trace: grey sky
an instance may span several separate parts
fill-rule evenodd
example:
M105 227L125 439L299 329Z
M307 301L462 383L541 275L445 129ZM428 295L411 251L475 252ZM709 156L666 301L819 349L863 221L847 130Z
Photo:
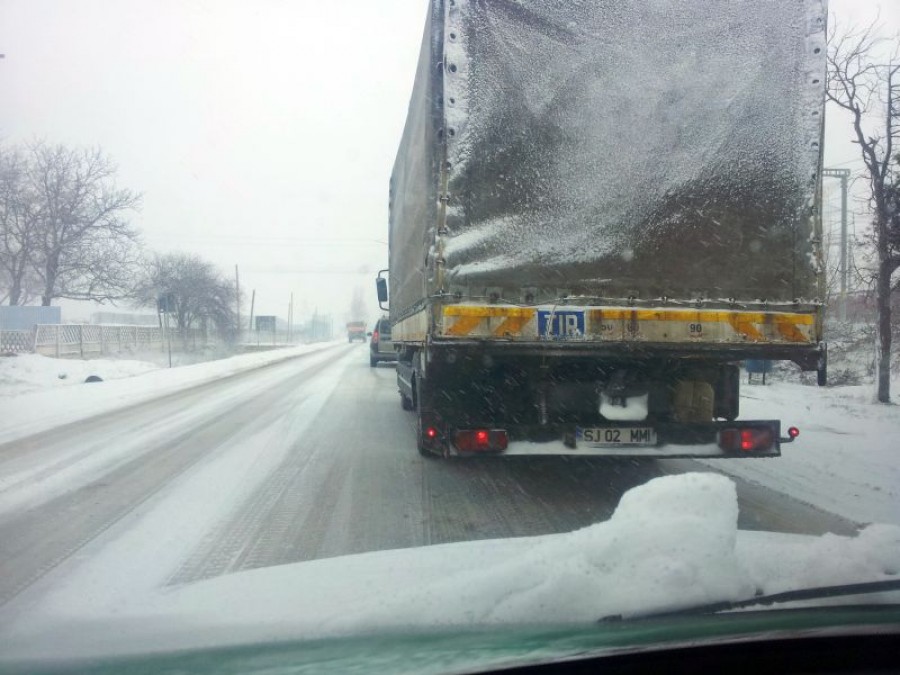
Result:
M243 288L256 288L259 313L284 313L292 289L299 307L348 310L353 286L360 283L373 299L375 270L386 265L387 182L405 116L426 8L413 0L367 2L87 0L76 2L45 0L1 1L0 6L0 51L7 53L0 65L0 135L10 141L39 137L74 145L100 145L118 161L122 185L144 192L143 209L135 218L153 250L195 250L229 270L240 263Z
M135 216L150 249L196 251L228 270L239 263L243 289L257 289L257 313L285 313L290 291L295 292L297 312L333 310L342 320L355 286L360 285L375 317L372 277L387 260L387 183L406 113L427 4L417 0L78 0L0 0L0 104L0 138L12 142L39 137L55 143L102 146L119 164L121 184L144 193L143 210ZM838 22L866 23L879 12L884 25L900 28L900 3L895 0L830 0ZM826 163L856 168L856 147L847 143L842 119L830 113Z

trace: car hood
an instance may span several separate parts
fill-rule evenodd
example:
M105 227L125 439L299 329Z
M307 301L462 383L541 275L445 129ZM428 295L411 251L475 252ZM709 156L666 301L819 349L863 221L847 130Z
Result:
M803 588L894 579L900 567L900 526L872 524L853 537L830 535L817 537L737 530L737 496L731 480L715 474L698 473L658 478L625 494L611 519L570 533L504 540L479 541L370 553L257 569L105 600L101 588L87 604L79 587L47 599L40 608L0 632L0 653L5 659L68 658L303 639L310 640L421 630L479 630L536 624L591 625L605 617L634 618ZM898 593L867 594L865 604L896 600ZM814 604L848 602L840 599L808 601Z

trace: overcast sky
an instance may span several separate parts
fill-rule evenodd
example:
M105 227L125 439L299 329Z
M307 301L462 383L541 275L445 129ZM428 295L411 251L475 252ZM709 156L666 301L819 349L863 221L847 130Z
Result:
M345 318L354 286L362 287L373 319L377 311L372 280L377 270L387 265L387 185L408 104L427 4L419 0L0 0L0 116L0 138L9 143L39 138L74 146L100 146L117 161L121 185L143 193L143 208L134 218L151 250L197 252L230 272L239 263L243 290L257 289L257 314L285 314L291 290L295 295L298 315L318 309ZM839 23L866 23L878 14L886 28L900 30L900 0L831 0L830 6ZM848 143L844 120L829 112L826 165L858 168L856 147Z

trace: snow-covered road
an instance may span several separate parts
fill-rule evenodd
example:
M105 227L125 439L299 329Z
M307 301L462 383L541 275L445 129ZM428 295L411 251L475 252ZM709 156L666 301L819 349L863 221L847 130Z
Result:
M0 446L0 624L46 601L83 611L85 603L101 605L134 592L255 568L347 554L467 540L501 538L565 532L610 518L624 492L663 474L709 469L692 462L619 461L544 457L485 458L475 461L434 461L421 458L414 448L413 415L400 410L392 367L369 368L365 346L340 345L202 384ZM776 491L737 480L740 528L803 533L854 533L855 523L813 508Z

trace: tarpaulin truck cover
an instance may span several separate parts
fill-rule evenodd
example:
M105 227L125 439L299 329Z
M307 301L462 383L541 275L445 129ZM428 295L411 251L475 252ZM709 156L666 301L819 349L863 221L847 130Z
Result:
M676 0L433 0L430 6L409 111L390 186L390 308L394 323L423 309L431 297L446 303L533 305L576 300L586 306L622 303L706 303L710 306L757 308L786 304L816 312L820 289L820 225L817 198L821 183L826 8L823 0Z

